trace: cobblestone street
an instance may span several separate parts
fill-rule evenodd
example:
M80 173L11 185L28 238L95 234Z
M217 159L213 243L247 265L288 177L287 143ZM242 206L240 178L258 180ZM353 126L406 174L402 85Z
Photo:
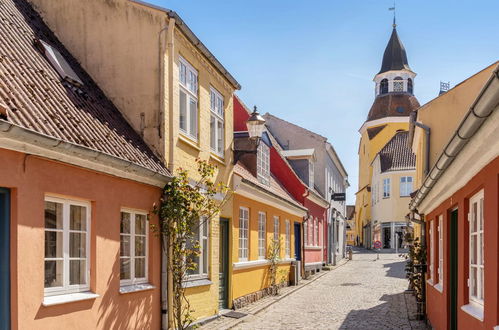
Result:
M380 253L378 261L376 253L361 250L355 252L353 260L338 268L326 274L317 280L284 298L258 313L245 317L243 322L238 324L234 329L396 329L426 329L421 321L411 321L414 308L413 297L404 293L408 283L404 276L404 259L393 253ZM211 324L205 328L214 328L215 324Z

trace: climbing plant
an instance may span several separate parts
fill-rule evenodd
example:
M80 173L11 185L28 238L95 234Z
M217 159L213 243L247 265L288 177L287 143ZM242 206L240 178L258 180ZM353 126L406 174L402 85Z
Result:
M162 248L167 257L166 264L168 280L168 329L187 329L194 320L192 315L193 311L189 301L186 297L186 290L185 283L190 272L197 270L200 253L200 242L195 233L199 233L200 227L205 225L209 227L210 220L220 212L230 195L229 187L222 183L215 184L213 180L215 173L216 167L203 160L196 160L197 166L197 172L199 179L195 181L190 180L188 171L179 168L175 177L165 185L159 205L153 209L158 215L160 223L156 226L152 226L152 231L161 237Z
M422 269L426 263L426 250L424 246L420 242L419 238L414 238L412 233L406 233L406 241L409 247L409 250L405 257L407 261L405 266L406 276L409 281L409 289L414 291L414 294L418 302L422 302L424 297L423 296L423 291L424 281Z

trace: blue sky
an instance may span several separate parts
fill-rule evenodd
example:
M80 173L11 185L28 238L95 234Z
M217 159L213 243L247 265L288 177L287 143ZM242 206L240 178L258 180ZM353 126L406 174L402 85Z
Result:
M358 164L357 152L359 137L358 130L365 120L374 98L374 86L372 79L380 68L383 53L391 32L392 12L387 9L393 6L393 1L387 0L302 1L288 0L205 1L199 0L148 0L148 2L175 10L211 51L243 86L238 94L248 106L257 105L261 112L269 112L327 137L333 144L349 174L350 186L347 199L348 203L355 203L354 195L357 190ZM418 75L415 80L415 94L422 105L438 95L440 81L450 81L451 87L499 59L499 4L496 0L480 1L414 0L397 2L397 30L408 54L409 65Z

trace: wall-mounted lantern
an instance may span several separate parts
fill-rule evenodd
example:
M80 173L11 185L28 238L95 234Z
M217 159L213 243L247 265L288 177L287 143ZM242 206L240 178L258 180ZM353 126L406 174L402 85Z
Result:
M243 154L250 153L256 153L261 140L265 125L265 119L258 113L256 105L250 117L246 122L249 138L245 141L235 141L234 150L235 154L234 159L234 164L236 164L239 159Z

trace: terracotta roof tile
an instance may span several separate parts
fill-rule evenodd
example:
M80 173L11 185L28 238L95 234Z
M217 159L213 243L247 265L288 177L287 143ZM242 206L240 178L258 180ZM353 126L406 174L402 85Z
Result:
M407 143L408 135L408 131L399 131L383 148L379 153L380 156L381 172L393 171L398 170L408 170L415 169L415 156L411 149L409 148Z
M415 109L419 108L420 105L416 97L410 94L406 93L389 93L377 96L369 112L367 120L368 121L374 120L386 117L395 116L409 116L411 112Z
M0 102L5 103L9 109L8 121L24 128L55 138L117 157L165 175L169 175L168 171L117 109L44 23L37 12L24 0L1 0L0 5ZM62 80L57 72L35 45L37 39L43 40L58 50L84 84L80 89Z

